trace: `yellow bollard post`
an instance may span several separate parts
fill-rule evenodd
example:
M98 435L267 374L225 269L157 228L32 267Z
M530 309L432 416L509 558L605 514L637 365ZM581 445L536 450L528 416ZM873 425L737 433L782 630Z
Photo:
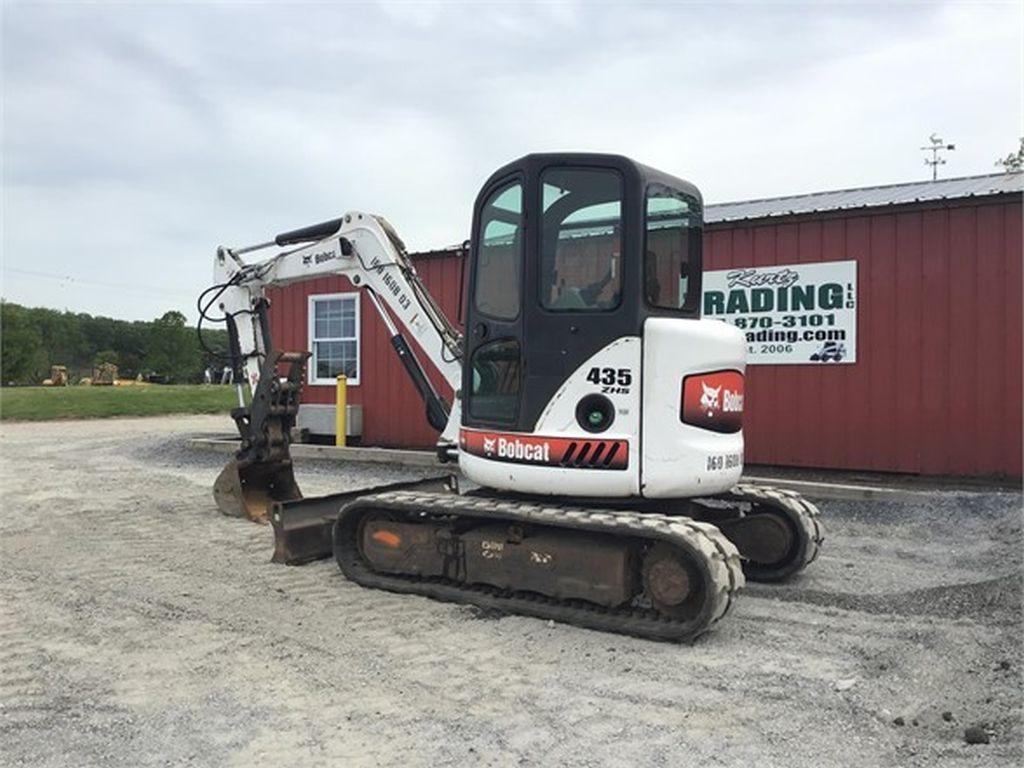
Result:
M343 374L337 375L336 394L336 438L335 445L341 447L346 445L346 415L347 395L347 377Z

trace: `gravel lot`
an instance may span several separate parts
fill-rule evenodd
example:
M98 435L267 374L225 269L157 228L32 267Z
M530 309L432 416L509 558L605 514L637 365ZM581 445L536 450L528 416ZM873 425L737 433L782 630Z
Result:
M363 589L346 582L331 561L293 569L269 564L271 529L218 515L209 490L224 457L184 449L185 436L228 431L225 416L2 424L0 547L0 764L37 766L264 765L706 766L1008 766L1022 763L1021 495L1007 492L931 492L913 503L824 501L828 537L823 555L804 576L783 587L751 586L717 629L690 647L661 644ZM297 473L307 496L418 475L416 471L377 466L306 464ZM992 733L989 744L965 745L964 728L981 723Z

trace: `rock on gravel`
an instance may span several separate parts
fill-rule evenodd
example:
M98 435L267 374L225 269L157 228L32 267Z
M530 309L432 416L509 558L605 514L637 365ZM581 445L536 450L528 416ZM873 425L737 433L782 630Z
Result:
M968 744L986 744L990 743L990 735L987 729L984 725L973 725L966 728L964 732L964 741Z

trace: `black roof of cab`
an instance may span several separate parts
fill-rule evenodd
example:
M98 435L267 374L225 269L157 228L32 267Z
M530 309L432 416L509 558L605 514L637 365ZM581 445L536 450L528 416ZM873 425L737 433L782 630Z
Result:
M551 153L531 153L507 164L494 172L483 186L481 190L487 190L497 181L517 172L522 172L529 176L537 174L544 168L556 166L594 166L615 168L624 174L628 182L633 183L644 189L650 184L660 184L679 191L694 198L703 207L702 197L697 187L688 181L635 161L623 155L602 153L553 152Z

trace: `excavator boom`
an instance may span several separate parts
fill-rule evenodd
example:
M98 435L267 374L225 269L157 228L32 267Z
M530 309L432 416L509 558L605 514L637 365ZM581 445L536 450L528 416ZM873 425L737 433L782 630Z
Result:
M214 496L219 509L225 514L268 523L273 505L303 498L294 476L289 446L299 407L309 352L276 350L272 342L265 289L328 275L343 275L367 293L390 334L391 344L425 403L427 420L440 432L439 455L446 460L455 456L459 417L458 402L447 404L432 385L398 322L413 337L456 392L460 384L461 336L425 289L393 228L382 218L353 211L340 218L277 235L272 241L241 249L218 248L215 264L215 285L200 298L201 320L222 319L228 325L231 363L238 392L238 406L231 412L241 438L240 450L215 481ZM286 249L264 261L246 264L242 255L273 246ZM222 316L210 317L214 303Z

